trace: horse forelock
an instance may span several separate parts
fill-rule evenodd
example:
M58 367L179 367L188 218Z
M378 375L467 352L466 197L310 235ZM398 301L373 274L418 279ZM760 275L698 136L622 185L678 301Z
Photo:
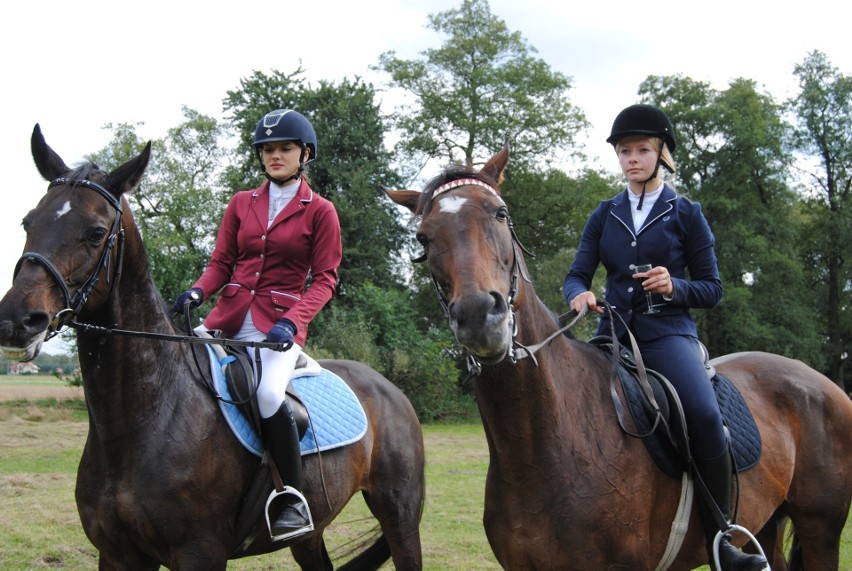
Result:
M93 180L102 178L104 173L97 164L91 162L87 162L78 166L63 177L71 184L77 183L84 180Z

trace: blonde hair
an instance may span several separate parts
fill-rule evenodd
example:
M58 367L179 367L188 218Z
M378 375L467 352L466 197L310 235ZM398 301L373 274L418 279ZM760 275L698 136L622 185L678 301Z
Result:
M674 159L670 149L664 142L662 138L658 138L654 138L657 142L657 146L660 151L659 161L662 165L667 170L672 174L676 174L676 167Z

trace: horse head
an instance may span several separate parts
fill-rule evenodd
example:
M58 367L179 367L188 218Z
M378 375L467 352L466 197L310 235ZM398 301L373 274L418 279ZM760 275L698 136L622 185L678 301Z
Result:
M514 306L519 300L519 275L525 271L518 243L514 235L507 207L501 196L498 184L508 161L509 151L507 145L478 171L466 168L449 168L429 182L423 192L404 190L385 190L389 197L397 203L408 208L421 221L415 237L425 250L422 260L427 263L440 301L448 316L450 326L458 341L474 359L485 364L496 364L511 353L515 328Z
M120 254L124 232L122 221L125 210L122 195L138 184L149 162L151 147L150 142L140 154L109 173L104 172L91 162L72 169L47 144L37 124L31 138L32 155L39 173L49 182L48 191L34 208L24 217L22 225L26 233L24 252L16 267L12 286L0 302L0 351L7 359L28 360L37 356L44 341L54 335L78 313L102 305L108 297L120 270Z

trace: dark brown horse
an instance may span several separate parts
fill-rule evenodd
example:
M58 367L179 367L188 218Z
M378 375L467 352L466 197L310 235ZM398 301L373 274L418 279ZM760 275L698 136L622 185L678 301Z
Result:
M681 483L656 467L640 440L621 431L609 392L610 357L587 343L559 335L529 358L511 359L517 346L534 347L559 329L556 316L543 304L527 279L523 256L497 185L508 160L508 149L501 150L478 172L445 171L422 191L387 191L394 201L409 208L420 221L417 233L451 328L461 345L482 367L472 380L490 451L484 510L484 528L497 559L505 569L653 570L662 559L678 505ZM837 570L840 538L852 497L852 402L834 383L801 362L766 353L750 352L715 359L715 367L738 387L753 412L762 438L763 453L758 465L739 476L739 525L755 531L775 571L789 568L782 551L782 532L789 518L796 528L791 569ZM692 569L708 560L696 508L692 510L688 533L670 569Z
M162 564L172 569L193 570L225 569L228 558L249 556L289 547L302 569L332 569L322 533L359 489L381 528L380 538L344 567L374 569L392 556L396 569L422 569L419 527L424 498L424 450L421 427L409 400L394 385L368 366L350 361L322 361L323 366L343 378L360 400L368 418L367 432L357 443L305 457L305 493L313 512L315 531L287 542L271 543L262 510L251 510L247 537L238 536L238 523L252 507L246 497L260 471L264 477L263 500L272 488L258 458L242 447L231 432L196 365L192 352L200 346L126 336L105 335L78 329L77 340L90 426L78 473L76 492L78 509L85 532L100 553L99 569L157 570ZM169 335L179 333L170 320L168 309L152 281L141 237L124 196L139 183L150 158L150 143L142 153L108 174L88 163L72 171L46 143L37 125L32 136L32 153L39 172L52 183L45 197L25 216L26 244L12 287L0 303L0 346L7 357L28 361L39 352L43 339L73 317L88 324Z

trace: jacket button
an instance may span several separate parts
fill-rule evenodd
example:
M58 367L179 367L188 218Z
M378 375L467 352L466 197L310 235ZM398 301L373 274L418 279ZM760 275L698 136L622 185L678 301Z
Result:
M632 246L630 247L636 247L637 244L636 241L632 241L630 245Z
M631 293L635 290L634 289L633 287L629 287L627 291Z
M250 293L251 295L255 295L255 290L251 290Z

